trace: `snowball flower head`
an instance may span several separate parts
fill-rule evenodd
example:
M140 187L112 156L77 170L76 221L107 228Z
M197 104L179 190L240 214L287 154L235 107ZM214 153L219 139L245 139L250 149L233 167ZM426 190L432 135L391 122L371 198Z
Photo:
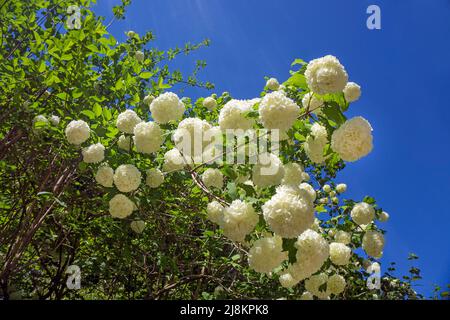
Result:
M313 300L313 296L310 292L306 291L304 292L303 292L299 299L300 300Z
M282 273L279 278L280 284L285 288L291 288L296 285L299 281L296 279L294 277L290 272L286 271Z
M162 172L159 169L153 168L146 171L146 183L149 187L154 188L156 188L160 186L164 181L164 176Z
M351 234L345 231L341 230L338 230L334 236L335 241L341 243L345 244L349 244L351 241Z
M258 103L261 100L257 98L250 100L241 100L233 99L227 102L220 111L218 122L221 130L232 129L238 129L247 130L252 128L255 123L255 119L246 117L246 114L251 111L254 104Z
M364 202L360 202L360 203L355 204L351 211L351 217L354 222L359 225L364 225L368 224L372 222L375 216L375 211L373 207L369 204Z
M278 236L274 236L272 237L267 237L261 238L255 241L252 247L249 251L248 258L248 262L250 267L257 272L264 273L270 273L275 268L279 266L283 261L287 259L287 252L283 252L282 243L282 238Z
M345 98L347 102L353 102L359 99L359 98L361 94L361 89L359 85L353 82L348 82L343 91Z
M167 92L162 94L153 100L150 105L150 110L153 118L157 123L164 124L170 121L175 121L181 119L185 111L185 107L184 105L176 94L171 92Z
M50 118L50 122L55 126L57 126L60 122L60 117L55 115L52 115Z
M164 154L164 157L163 170L167 172L177 171L183 169L187 163L181 154L178 149L175 148L168 151Z
M329 93L341 93L348 81L348 76L346 71L337 58L331 55L329 55L310 61L306 69L305 75L308 86L313 92L321 95Z
M311 128L311 134L307 138L303 145L306 153L312 162L321 164L325 161L324 150L325 147L328 142L327 132L325 127L316 122Z
M135 54L135 59L140 62L144 61L145 57L144 53L141 51L136 51Z
M145 222L141 220L135 220L130 223L130 226L133 231L138 234L140 234L144 231L145 227Z
M240 200L235 200L229 205L231 206L225 208L224 211L223 220L221 226L223 229L225 236L234 241L238 241L240 242L245 240L245 236L253 230L257 223L259 219L258 215L255 211L251 204L245 202Z
M368 230L363 237L362 243L362 247L367 254L375 258L380 258L382 255L385 242L384 235L380 232L372 230Z
M291 128L293 124L299 115L300 108L293 100L289 98L281 91L276 91L267 94L263 97L260 103L259 108L259 112L260 120L264 127L268 129L278 129L282 131L285 131Z
M324 273L319 273L321 274L311 276L310 278L305 281L305 289L310 292L314 295L321 299L326 299L330 296L328 290L321 290L320 287L327 283L328 279L328 276Z
M202 180L206 187L213 187L221 189L223 186L223 176L222 172L218 169L216 169L208 168L202 175Z
M129 136L121 135L118 140L117 144L120 149L127 151L129 151L131 147L131 139Z
M76 145L79 145L89 139L90 134L90 130L89 126L85 121L81 120L72 120L67 126L65 130L65 134L67 139L69 143Z
M143 103L148 106L150 106L151 102L155 99L153 95L149 94L145 96L143 100Z
M389 214L387 212L383 211L384 212L381 212L378 218L378 219L380 222L384 222L388 221L389 217Z
M277 79L275 78L269 78L266 83L266 87L270 90L275 91L279 89L280 85Z
M215 99L211 97L206 97L203 101L203 103L202 103L204 107L211 111L217 107L217 103Z
M134 143L138 152L149 154L153 153L158 151L163 141L163 132L157 123L153 122L142 122L137 124L134 128Z
M207 121L196 118L186 118L180 122L172 137L177 149L178 149L188 158L201 156L207 143L205 135L212 127Z
M110 213L113 217L122 219L127 217L132 214L133 211L135 206L134 204L129 198L122 194L116 194L109 202L109 211Z
M139 117L133 110L127 109L127 110L119 114L116 123L117 128L122 132L127 133L133 133L135 126L142 121Z
M304 182L299 185L299 187L300 189L306 191L306 192L309 196L312 202L314 202L316 200L317 194L313 187L309 184Z
M336 274L334 274L328 278L327 285L327 291L332 294L337 295L343 292L345 288L346 284L345 278L343 276Z
M301 164L295 163L291 162L293 163L288 163L284 165L284 172L285 170L284 176L282 180L282 184L287 185L298 185L302 182L302 178L303 168Z
M347 185L343 183L339 184L338 184L335 189L337 189L335 190L339 193L344 193L347 189Z
M82 149L83 161L86 163L98 163L104 160L104 154L105 148L101 143L98 143L91 145Z
M314 210L311 198L304 190L295 190L291 188L279 188L273 197L262 206L263 215L270 228L274 233L283 237L284 238L293 238L299 235L313 224L314 220Z
M207 207L207 217L210 221L219 225L221 225L223 222L224 207L217 201L213 200L215 201L210 202Z
M95 176L95 181L96 179L97 183L105 187L112 187L113 185L113 180L114 170L110 167L107 165L103 165L99 167Z
M253 183L257 186L262 187L266 187L280 184L285 174L284 166L279 158L275 155L271 153L263 153L258 156L258 163L253 166L252 173L252 177Z
M346 265L349 263L351 255L351 249L343 243L334 242L330 244L330 260L336 265Z
M303 107L308 108L309 111L314 114L318 115L322 115L322 108L324 104L323 100L316 96L313 92L308 92L310 93L305 94L303 98L302 99L302 103Z
M130 164L121 165L115 170L114 179L114 183L120 192L129 192L134 191L138 189L141 182L141 174L139 170L135 166Z
M362 117L354 117L343 124L336 130L333 132L331 142L331 148L338 153L342 160L352 162L357 160L369 154L373 148L372 128L367 120Z

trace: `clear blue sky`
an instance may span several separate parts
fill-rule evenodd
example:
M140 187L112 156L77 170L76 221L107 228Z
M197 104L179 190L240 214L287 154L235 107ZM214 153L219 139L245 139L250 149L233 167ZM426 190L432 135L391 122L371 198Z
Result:
M422 270L424 278L415 290L430 296L433 284L450 284L450 211L448 203L450 196L450 100L448 96L450 89L450 0L270 0L134 0L128 11L126 20L115 23L110 30L118 39L123 40L125 30L133 30L141 34L150 29L156 34L157 39L153 44L162 50L189 42L198 42L205 38L211 39L211 46L179 60L175 66L186 72L191 70L195 59L205 59L209 65L200 78L215 83L217 94L227 90L236 98L252 98L260 93L265 83L264 76L273 76L283 81L287 78L290 64L296 57L308 60L328 54L336 55L346 68L351 80L361 84L363 93L361 99L349 107L348 116L362 115L370 121L374 129L374 150L369 156L348 166L338 177L338 181L346 182L349 187L347 196L359 201L367 194L375 197L384 210L390 213L391 218L384 226L388 233L382 267L387 267L387 262L396 261L402 271L406 271L410 263L405 260L410 251L421 256L417 264ZM372 3L381 7L382 30L367 30L366 25L366 9ZM95 10L99 14L111 17L111 8L120 0L98 0ZM204 91L188 90L185 94L195 98L207 95Z

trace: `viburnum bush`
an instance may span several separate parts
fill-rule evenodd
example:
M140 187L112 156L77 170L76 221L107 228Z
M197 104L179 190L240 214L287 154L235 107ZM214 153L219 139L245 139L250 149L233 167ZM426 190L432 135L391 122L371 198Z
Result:
M126 42L120 43L108 32L109 24L89 10L90 0L71 1L80 8L80 28L67 28L67 9L62 1L24 1L10 0L1 7L2 34L0 103L1 107L0 156L0 263L1 295L5 298L65 299L70 298L99 299L245 298L330 299L413 299L422 297L412 289L413 281L420 279L420 270L412 267L408 276L396 278L394 264L385 268L379 264L385 246L385 232L381 228L390 216L370 196L354 200L346 198L347 184L336 180L337 173L347 165L369 155L373 148L372 126L363 116L347 119L346 112L361 95L361 87L353 82L337 58L328 54L308 62L296 58L286 81L269 78L261 92L246 100L235 99L228 93L207 95L195 100L177 95L187 85L213 90L213 84L197 81L197 74L206 64L198 61L187 79L169 67L171 60L209 44L209 42L162 51L151 46L152 32L141 35L128 30ZM66 286L66 269L75 264L81 271L81 287L74 291ZM127 0L114 9L115 19L123 19Z

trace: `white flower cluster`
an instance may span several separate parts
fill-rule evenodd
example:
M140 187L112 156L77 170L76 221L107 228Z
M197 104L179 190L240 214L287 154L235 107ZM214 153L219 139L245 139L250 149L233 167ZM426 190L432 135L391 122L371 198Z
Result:
M322 290L321 288L322 286L327 284L328 278L328 276L324 273L319 273L321 274L314 275L305 281L305 289L309 292L316 296L320 299L328 299L329 297L329 292L326 290Z
M338 242L334 242L330 244L330 260L336 265L347 265L350 261L351 256L352 252L350 248L344 244Z
M157 123L153 122L139 122L134 128L134 143L138 152L149 154L153 153L158 151L163 141L163 132Z
M253 166L252 173L252 179L255 186L261 187L265 187L277 185L281 183L285 173L284 167L280 159L275 155L271 153L263 153L258 156L258 163Z
M292 162L284 165L284 176L281 183L284 185L288 185L297 186L303 181L303 175L302 177L303 169L303 168L301 164Z
M263 125L266 129L278 129L283 132L284 132L291 128L293 124L299 115L300 108L293 100L289 98L281 91L276 91L267 94L263 97L260 103L259 108L259 114L260 120Z
M329 293L337 295L343 292L345 288L346 284L345 278L343 276L336 274L335 274L328 278L327 285L327 290Z
M247 113L251 112L254 104L258 103L261 99L257 98L256 99L246 100L241 100L233 99L227 102L220 111L218 122L221 130L232 129L238 129L247 130L252 128L255 123L255 120L246 116Z
M328 142L327 132L325 127L316 122L311 128L311 134L309 135L304 143L304 149L307 155L312 162L320 164L325 161L324 150L325 147Z
M202 180L205 186L208 187L213 187L221 189L223 186L223 176L222 172L218 169L216 169L208 168L202 175Z
M181 119L185 111L185 106L176 94L171 92L167 92L162 94L156 98L151 102L150 107L151 114L153 118L157 123L164 124L168 122L173 120L175 121Z
M348 81L348 76L346 71L337 58L331 55L329 55L310 61L306 69L305 75L308 86L313 92L321 95L329 93L335 93L342 92Z
M119 131L130 134L133 133L135 126L141 122L143 121L139 118L139 116L132 110L128 109L123 112L119 114L117 120L116 125L119 130Z
M135 54L135 59L140 62L143 62L145 58L145 56L143 52L141 51L136 51Z
M384 235L380 232L372 230L368 230L363 237L362 243L362 247L367 254L375 258L380 258L382 255L385 242Z
M159 169L153 168L146 171L146 183L149 187L154 188L156 188L160 186L164 181L164 176L162 172Z
M138 234L140 234L144 231L145 227L145 222L141 220L135 220L130 223L130 226L133 231Z
M118 140L117 144L120 149L127 151L129 151L131 147L131 140L130 136L121 135Z
M207 207L207 217L210 221L219 225L222 225L223 222L224 208L219 202L214 200L215 201L210 202Z
M151 103L155 98L153 95L149 94L145 96L143 100L143 103L147 106L149 107Z
M269 78L266 83L266 87L270 90L275 91L279 89L280 87L280 85L277 79L275 78Z
M137 190L141 182L141 174L139 170L135 166L130 164L121 165L115 170L114 177L114 183L118 190L125 193Z
M364 202L360 202L360 203L355 204L350 213L352 219L356 224L361 225L366 225L372 222L375 216L375 211L373 207L369 204Z
M385 222L389 220L389 214L386 212L384 211L380 213L378 219L381 222Z
M297 189L286 186L278 187L275 195L262 206L262 209L265 220L274 233L283 237L284 238L295 238L311 227L314 221L314 209L311 197L305 190Z
M205 133L213 127L206 121L196 118L186 118L180 122L172 137L177 149L179 150L189 159L192 157L200 156L203 152L204 148L207 143L205 140Z
M341 243L345 244L349 244L351 241L351 234L345 231L341 230L340 230L338 231L337 231L334 237L335 241Z
M372 128L367 120L359 116L348 120L333 132L331 140L331 148L338 153L342 160L351 162L359 159L370 153L373 148Z
M112 216L118 218L122 219L127 217L132 214L133 211L135 207L134 203L127 197L125 195L121 194L116 194L109 202L109 211Z
M163 169L166 172L178 171L184 168L186 164L186 162L184 158L181 154L178 149L175 148L168 151L164 154L164 158Z
M114 170L110 167L107 165L101 165L98 169L96 174L95 176L95 180L101 185L105 187L112 187L113 185L113 180Z
M89 139L90 134L90 130L89 126L85 121L81 120L72 120L67 126L65 130L65 134L69 143L76 145L79 145Z
M217 108L217 104L216 100L212 97L206 97L203 101L203 103L202 103L204 107L211 111Z
M275 236L261 238L255 241L248 254L248 262L250 267L257 272L264 273L270 273L275 268L279 266L283 261L287 259L289 253L283 252L282 243L283 241L281 237L275 235Z
M357 100L358 100L361 95L361 89L359 85L353 82L348 82L343 91L345 98L347 102L353 102Z
M313 202L316 200L317 194L313 187L309 184L305 182L303 184L302 182L299 186L300 189L305 191L310 198L312 203Z
M245 236L253 230L257 223L259 219L258 215L255 211L251 204L245 202L240 200L234 200L229 206L225 208L223 214L223 218L221 226L224 232L225 236L234 241L241 242L245 240Z
M347 189L347 185L342 183L337 185L336 186L336 192L340 193L344 193Z
M101 143L98 143L91 145L82 149L83 161L86 163L98 163L104 160L104 154L105 148Z
M316 96L313 92L308 92L310 93L305 94L303 98L302 99L302 104L304 108L308 108L309 112L310 112L317 115L322 115L322 108L324 104L323 100Z

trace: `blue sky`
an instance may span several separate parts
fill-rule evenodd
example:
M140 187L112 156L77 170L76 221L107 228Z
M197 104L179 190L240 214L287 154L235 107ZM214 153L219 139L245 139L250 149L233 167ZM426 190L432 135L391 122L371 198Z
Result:
M309 60L328 54L336 55L345 67L351 80L360 84L363 92L361 99L350 106L347 116L361 115L370 121L374 129L374 150L369 156L347 166L338 177L338 181L349 185L347 196L356 200L370 194L392 218L383 226L388 232L382 267L394 260L404 273L410 265L406 258L409 252L415 252L421 259L415 264L422 269L424 279L415 290L430 296L433 284L450 284L450 210L447 202L450 194L450 107L448 95L450 91L449 35L450 31L450 0L281 0L277 1L247 0L134 0L128 10L126 20L114 23L110 30L119 40L125 40L124 31L131 30L141 33L151 29L158 39L152 44L163 50L189 42L199 42L205 38L211 39L211 46L186 57L182 57L173 65L185 72L192 70L194 60L203 59L209 64L199 78L215 83L217 94L227 90L235 98L252 98L258 95L265 83L264 76L274 76L283 82L287 77L291 62L296 58ZM381 30L368 30L366 26L367 8L371 3L381 7ZM95 11L99 14L111 17L111 8L120 0L98 0ZM210 94L199 90L187 90L184 94L195 98Z

